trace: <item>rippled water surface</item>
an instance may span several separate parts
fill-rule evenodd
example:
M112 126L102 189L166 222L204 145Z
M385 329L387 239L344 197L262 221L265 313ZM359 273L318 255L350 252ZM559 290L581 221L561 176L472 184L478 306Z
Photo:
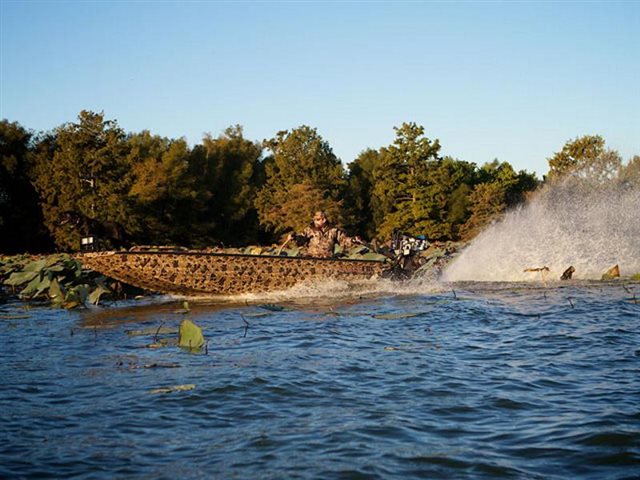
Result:
M284 301L280 312L253 304L192 304L190 314L175 313L181 303L126 304L73 312L11 304L0 307L2 378L0 386L0 477L5 478L366 478L640 478L640 300L640 284L590 282L551 286L512 284L453 284L401 294L333 296ZM177 326L185 316L203 328L209 350L196 355L175 347L148 348L156 335L130 336L126 331ZM153 389L191 384L196 388L170 393L152 393Z

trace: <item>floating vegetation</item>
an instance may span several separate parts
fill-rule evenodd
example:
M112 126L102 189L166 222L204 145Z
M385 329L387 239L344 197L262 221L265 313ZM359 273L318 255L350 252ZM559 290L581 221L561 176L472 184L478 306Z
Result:
M271 313L267 312L258 312L256 313L247 313L243 315L246 317L254 318L267 317L271 315Z
M43 257L26 255L7 257L0 257L0 284L24 301L49 301L53 306L70 309L83 306L88 303L98 305L105 294L111 298L120 298L127 297L130 287L125 288L121 283L110 279L100 274L84 268L79 261L65 254L57 254Z
M163 327L161 326L157 328L150 328L139 330L126 330L125 332L128 336L132 337L141 336L152 336L156 337L159 335L165 335L178 334L180 329L169 327Z
M179 333L178 346L192 351L197 350L199 351L206 343L201 328L191 321L186 319L181 322L179 329Z
M602 276L601 280L612 280L612 279L620 277L620 275L619 266L616 264L605 272Z
M179 314L185 315L191 312L190 308L189 303L188 301L183 301L182 306L184 308L175 311L174 313Z
M0 319L12 320L21 319L28 319L32 317L28 315L13 315L7 314L9 315L1 314L0 315Z
M180 347L192 353L200 353L205 346L205 353L209 353L206 347L206 341L203 335L201 328L188 319L184 319L180 324L179 328L171 327L164 327L162 322L158 327L152 327L139 330L128 330L124 332L130 337L138 337L147 336L152 337L152 342L137 348L155 349L159 349L167 347Z
M118 361L116 365L119 369L133 370L144 369L166 369L181 368L181 364L173 362L167 363L156 362L147 364L139 364L134 361L129 361L125 363L124 361Z
M421 313L415 313L403 312L405 313L387 314L377 314L373 315L373 318L377 319L386 320L391 320L409 318L415 317L421 315Z
M177 392L194 390L197 386L194 384L185 384L181 385L177 385L168 387L163 387L151 390L149 393L154 394L165 394Z
M288 311L289 309L283 306L274 304L261 304L257 307L274 312Z

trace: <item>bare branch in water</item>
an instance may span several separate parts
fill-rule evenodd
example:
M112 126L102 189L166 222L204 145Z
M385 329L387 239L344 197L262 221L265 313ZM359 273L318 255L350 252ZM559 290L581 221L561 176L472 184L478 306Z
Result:
M245 329L244 333L243 338L246 338L249 326L250 326L249 322L246 319L241 313L240 315L242 319L245 324Z
M158 339L158 335L164 323L164 321L162 321L160 325L156 331L154 337L154 343L157 343Z

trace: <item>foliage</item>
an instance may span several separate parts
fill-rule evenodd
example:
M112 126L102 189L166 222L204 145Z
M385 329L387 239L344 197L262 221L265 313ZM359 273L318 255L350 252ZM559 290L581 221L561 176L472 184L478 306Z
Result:
M619 180L621 183L630 187L640 188L640 155L635 155L628 163L627 165L623 166L620 171Z
M228 128L216 139L207 134L203 140L200 152L193 157L200 158L198 162L193 161L193 172L199 180L200 192L206 200L199 218L206 224L215 225L215 231L210 230L216 239L228 244L246 244L256 240L259 232L255 202L257 191L262 185L264 176L261 162L262 148L259 144L245 139L240 124Z
M34 135L16 123L0 122L0 251L61 249L77 250L81 236L91 233L106 241L103 247L120 247L138 244L171 244L206 248L213 244L244 245L272 242L288 230L302 230L316 209L326 210L331 220L355 234L386 241L395 229L413 235L425 234L432 240L467 240L539 187L536 176L525 171L516 172L508 163L496 161L481 166L440 155L440 141L427 138L423 127L409 122L395 128L395 139L390 146L365 150L349 166L348 175L329 145L314 128L304 125L290 131L281 131L261 145L244 138L242 126L234 125L215 138L208 134L192 148L184 139L164 138L145 131L126 135L113 120L106 120L103 113L81 111L76 122L64 124L49 133ZM597 186L613 180L628 188L636 188L640 181L640 157L635 156L624 166L618 152L607 149L603 137L588 134L570 141L549 159L549 182L570 178L579 182L594 181Z
M264 142L265 147L272 151L272 156L265 161L265 184L258 192L255 202L261 226L277 234L281 234L308 221L315 210L325 209L333 222L339 224L343 223L343 198L346 187L346 176L340 160L335 156L328 143L313 129L304 125L290 132L281 130L274 138ZM288 208L295 208L298 215L302 216L303 220L292 221L290 216L284 215ZM300 193L306 193L309 197L300 197Z
M114 297L118 296L117 289L107 287L108 279L101 275L83 269L80 262L68 256L59 254L45 257L34 257L24 256L4 257L0 259L0 281L6 286L18 291L19 297L23 300L48 300L53 305L69 309L84 305L87 301L97 305L104 294Z
M460 230L461 237L468 239L473 237L488 224L496 219L508 209L524 201L526 193L534 190L538 186L538 182L534 174L523 171L516 173L512 166L506 162L500 163L497 159L492 162L485 164L480 170L478 174L480 182L474 188L469 197L471 215Z
M45 224L59 248L77 250L82 236L91 233L98 235L111 243L122 243L128 235L140 229L131 215L131 205L127 197L129 188L125 135L115 122L105 120L103 114L83 111L79 114L78 123L69 123L58 128L53 135L43 139L37 150L33 182L40 196Z
M275 190L271 198L273 203L269 209L265 209L262 215L262 220L265 225L273 225L276 232L293 231L300 231L309 225L313 210L323 210L331 220L341 219L341 203L327 199L319 188L307 183L289 185L287 189Z
M26 130L16 122L11 123L4 119L0 123L0 251L7 253L15 253L21 251L50 249L51 241L43 224L42 212L39 205L37 193L30 181L30 173L32 166L32 155L31 148L32 134Z
M347 227L356 232L360 232L367 238L373 238L383 215L380 209L377 199L373 194L374 178L374 171L380 159L380 152L372 149L366 149L353 162L349 164L348 185L346 196L346 203Z
M457 239L459 227L468 218L470 202L469 194L476 179L475 164L456 160L449 156L432 164L427 175L427 182L422 189L421 202L423 206L422 221L416 224L416 230L426 235L433 240L446 240Z
M373 194L379 205L382 219L376 234L385 239L389 238L395 229L411 234L420 234L419 230L428 219L429 207L420 201L426 196L425 188L428 182L428 175L431 164L438 160L440 145L437 139L433 142L424 136L424 128L413 123L404 123L399 127L395 127L396 138L391 146L381 149L379 161L373 171Z
M618 153L605 148L605 140L599 135L586 135L567 142L560 152L556 152L548 161L550 169L548 177L552 180L557 180L567 175L582 177L603 181L617 176L621 166L621 159Z
M191 150L183 139L174 140L152 135L146 130L138 134L130 135L127 140L128 148L127 162L130 166L128 183L130 187L128 192L129 202L132 208L130 213L139 229L135 237L137 242L147 244L179 244L188 245L193 242L192 234L198 208L202 208L197 189L196 180L189 170Z

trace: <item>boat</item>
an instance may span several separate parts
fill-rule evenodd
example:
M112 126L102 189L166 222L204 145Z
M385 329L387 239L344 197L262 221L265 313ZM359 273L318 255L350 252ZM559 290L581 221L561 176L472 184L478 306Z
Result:
M383 277L391 267L390 261L346 258L317 258L302 256L261 255L240 253L226 253L206 251L156 248L131 251L112 251L80 253L76 257L85 267L117 280L149 291L186 296L236 295L246 293L261 293L287 289L303 282L315 282L328 280L355 281Z

